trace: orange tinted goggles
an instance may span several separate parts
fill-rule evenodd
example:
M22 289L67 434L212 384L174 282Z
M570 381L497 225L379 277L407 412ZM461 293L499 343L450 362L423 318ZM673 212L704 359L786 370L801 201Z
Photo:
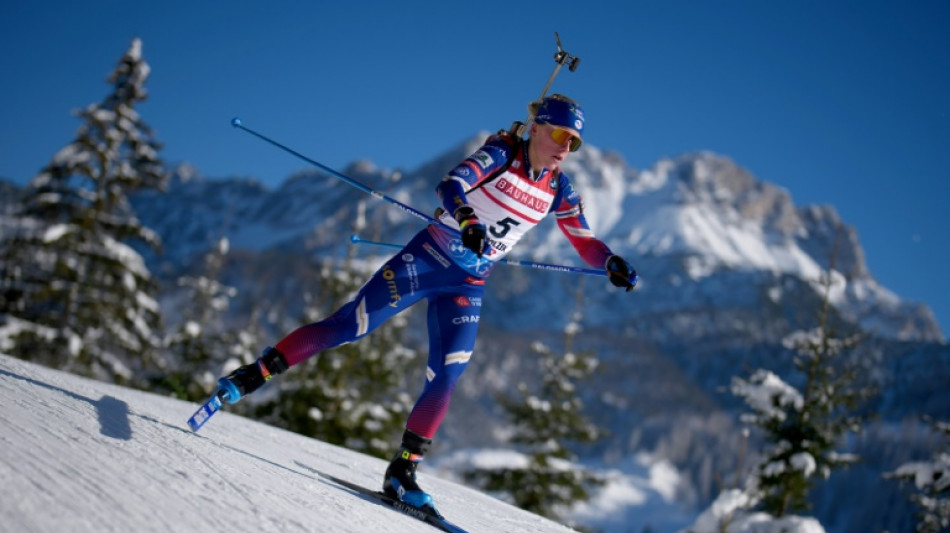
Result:
M581 140L569 131L558 128L552 128L550 131L550 136L558 145L562 145L570 139L570 151L573 152L578 150L582 144Z

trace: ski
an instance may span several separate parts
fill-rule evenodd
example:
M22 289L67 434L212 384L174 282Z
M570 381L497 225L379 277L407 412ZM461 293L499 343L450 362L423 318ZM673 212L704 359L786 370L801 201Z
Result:
M449 521L436 511L434 514L391 497L380 491L376 491L334 476L328 475L299 462L295 462L297 465L334 483L346 489L355 494L364 496L401 513L426 523L446 533L467 533L467 531Z
M208 400L189 418L188 423L192 430L196 432L221 408L222 404L221 390L219 390Z

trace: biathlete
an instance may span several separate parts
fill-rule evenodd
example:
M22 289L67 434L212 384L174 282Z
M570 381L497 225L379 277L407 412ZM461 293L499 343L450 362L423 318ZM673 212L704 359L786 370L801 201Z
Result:
M639 279L631 265L594 236L584 216L582 199L560 167L571 152L580 149L585 121L583 110L571 99L556 94L528 106L534 118L527 141L503 132L492 136L479 149L448 173L435 188L442 207L436 212L440 221L458 233L433 224L418 232L403 249L394 255L363 285L354 298L324 320L298 328L266 350L258 361L241 367L221 381L231 403L258 389L268 380L326 349L361 339L391 317L424 299L428 302L429 351L424 388L408 418L401 443L383 478L384 492L409 504L436 514L432 497L418 486L416 472L446 414L453 389L471 359L476 338L485 283L494 265L511 251L520 239L552 212L561 230L588 266L605 269L612 284L631 291Z

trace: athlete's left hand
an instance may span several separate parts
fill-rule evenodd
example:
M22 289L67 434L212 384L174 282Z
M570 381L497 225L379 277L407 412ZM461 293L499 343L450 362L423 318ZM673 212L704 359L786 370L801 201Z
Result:
M613 255L608 258L605 266L610 282L617 287L625 287L628 292L635 288L638 282L638 276L634 268L625 260L617 255Z

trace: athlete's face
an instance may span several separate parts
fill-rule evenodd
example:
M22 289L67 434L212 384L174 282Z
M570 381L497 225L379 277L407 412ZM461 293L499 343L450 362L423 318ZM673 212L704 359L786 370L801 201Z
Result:
M560 166L570 152L572 138L577 137L574 131L568 129L555 127L549 124L541 124L533 123L531 130L531 137L532 141L530 145L529 154L532 166L536 169L542 168L553 169Z

